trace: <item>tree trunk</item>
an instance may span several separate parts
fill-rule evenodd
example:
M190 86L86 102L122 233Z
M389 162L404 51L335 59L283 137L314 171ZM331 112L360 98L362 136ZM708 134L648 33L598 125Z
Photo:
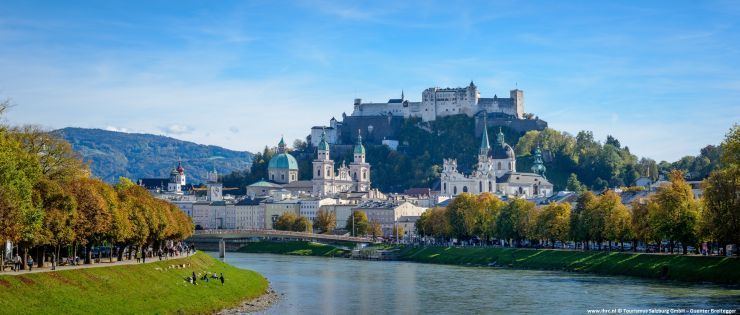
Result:
M41 256L39 260L38 258L37 267L39 267L40 268L44 266L44 263L46 259L46 247L45 245L40 247L41 252L40 256ZM37 248L37 253L39 249L40 248Z
M85 252L84 264L91 264L92 262L92 244L89 243L85 245L86 253Z
M26 270L27 263L26 262L27 260L28 250L24 245L23 250L23 254L21 258L21 265L20 269L22 270Z
M119 249L117 255L117 261L122 261L123 259L123 255L126 248L124 244L123 246L118 246Z

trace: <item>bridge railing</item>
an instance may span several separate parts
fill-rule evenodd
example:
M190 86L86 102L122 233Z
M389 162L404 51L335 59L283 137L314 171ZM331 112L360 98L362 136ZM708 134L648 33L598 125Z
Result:
M276 230L258 229L209 229L205 230L196 230L194 235L206 236L211 235L235 235L243 234L259 236L288 236L300 238L308 238L343 241L366 242L371 242L371 238L365 237L357 237L337 235L321 234L302 232Z

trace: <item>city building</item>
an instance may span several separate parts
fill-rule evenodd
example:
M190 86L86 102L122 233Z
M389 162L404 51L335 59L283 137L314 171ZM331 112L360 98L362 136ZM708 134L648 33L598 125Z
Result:
M527 198L548 197L553 194L553 186L544 176L546 169L543 163L540 148L535 149L534 157L534 164L532 168L533 173L516 172L516 157L513 149L505 141L503 133L500 129L494 147L489 144L487 125L485 122L478 157L478 162L474 171L469 175L462 174L457 169L457 161L453 159L445 159L441 176L441 194L446 196L453 197L463 193L479 194L485 192L496 194L502 196L509 195Z
M366 152L362 142L362 138L358 134L358 140L353 151L353 160L348 167L343 163L336 172L334 169L335 162L330 158L330 146L326 139L326 134L322 133L320 141L317 147L317 156L313 163L313 170L312 191L313 195L318 197L329 196L339 193L351 191L366 192L370 190L370 164L366 162L365 157Z
M298 164L295 158L291 154L286 151L286 145L282 136L278 146L278 153L270 159L268 166L268 176L270 181L281 184L286 184L298 180Z
M402 202L380 201L371 200L361 203L352 209L364 212L367 216L370 222L376 222L380 224L383 231L383 235L388 237L393 235L393 228L398 222L401 217L420 217L421 215L427 208L419 207L409 202Z

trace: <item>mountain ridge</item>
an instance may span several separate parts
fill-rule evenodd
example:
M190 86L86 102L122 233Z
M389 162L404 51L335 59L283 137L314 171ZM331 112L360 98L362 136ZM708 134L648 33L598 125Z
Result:
M208 171L215 169L222 174L226 174L239 170L244 170L250 167L253 156L252 152L231 150L213 145L205 145L166 136L143 133L130 133L91 128L68 127L51 131L69 142L84 161L88 161L93 175L109 182L116 182L119 176L125 176L135 181L141 178L162 177L168 177L173 168L181 161L186 173L188 183L198 183L205 182Z

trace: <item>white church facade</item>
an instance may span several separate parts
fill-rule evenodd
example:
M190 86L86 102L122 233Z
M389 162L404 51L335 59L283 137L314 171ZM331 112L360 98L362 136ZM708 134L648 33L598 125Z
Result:
M487 192L502 196L514 196L527 198L548 197L553 194L553 186L544 176L545 170L539 148L535 151L535 163L532 168L533 173L516 172L516 157L512 147L505 143L503 134L500 130L495 143L492 148L489 141L487 128L484 122L484 128L478 156L478 162L474 171L469 176L457 171L457 161L453 159L444 159L441 177L441 195L451 197L464 193L479 194Z

